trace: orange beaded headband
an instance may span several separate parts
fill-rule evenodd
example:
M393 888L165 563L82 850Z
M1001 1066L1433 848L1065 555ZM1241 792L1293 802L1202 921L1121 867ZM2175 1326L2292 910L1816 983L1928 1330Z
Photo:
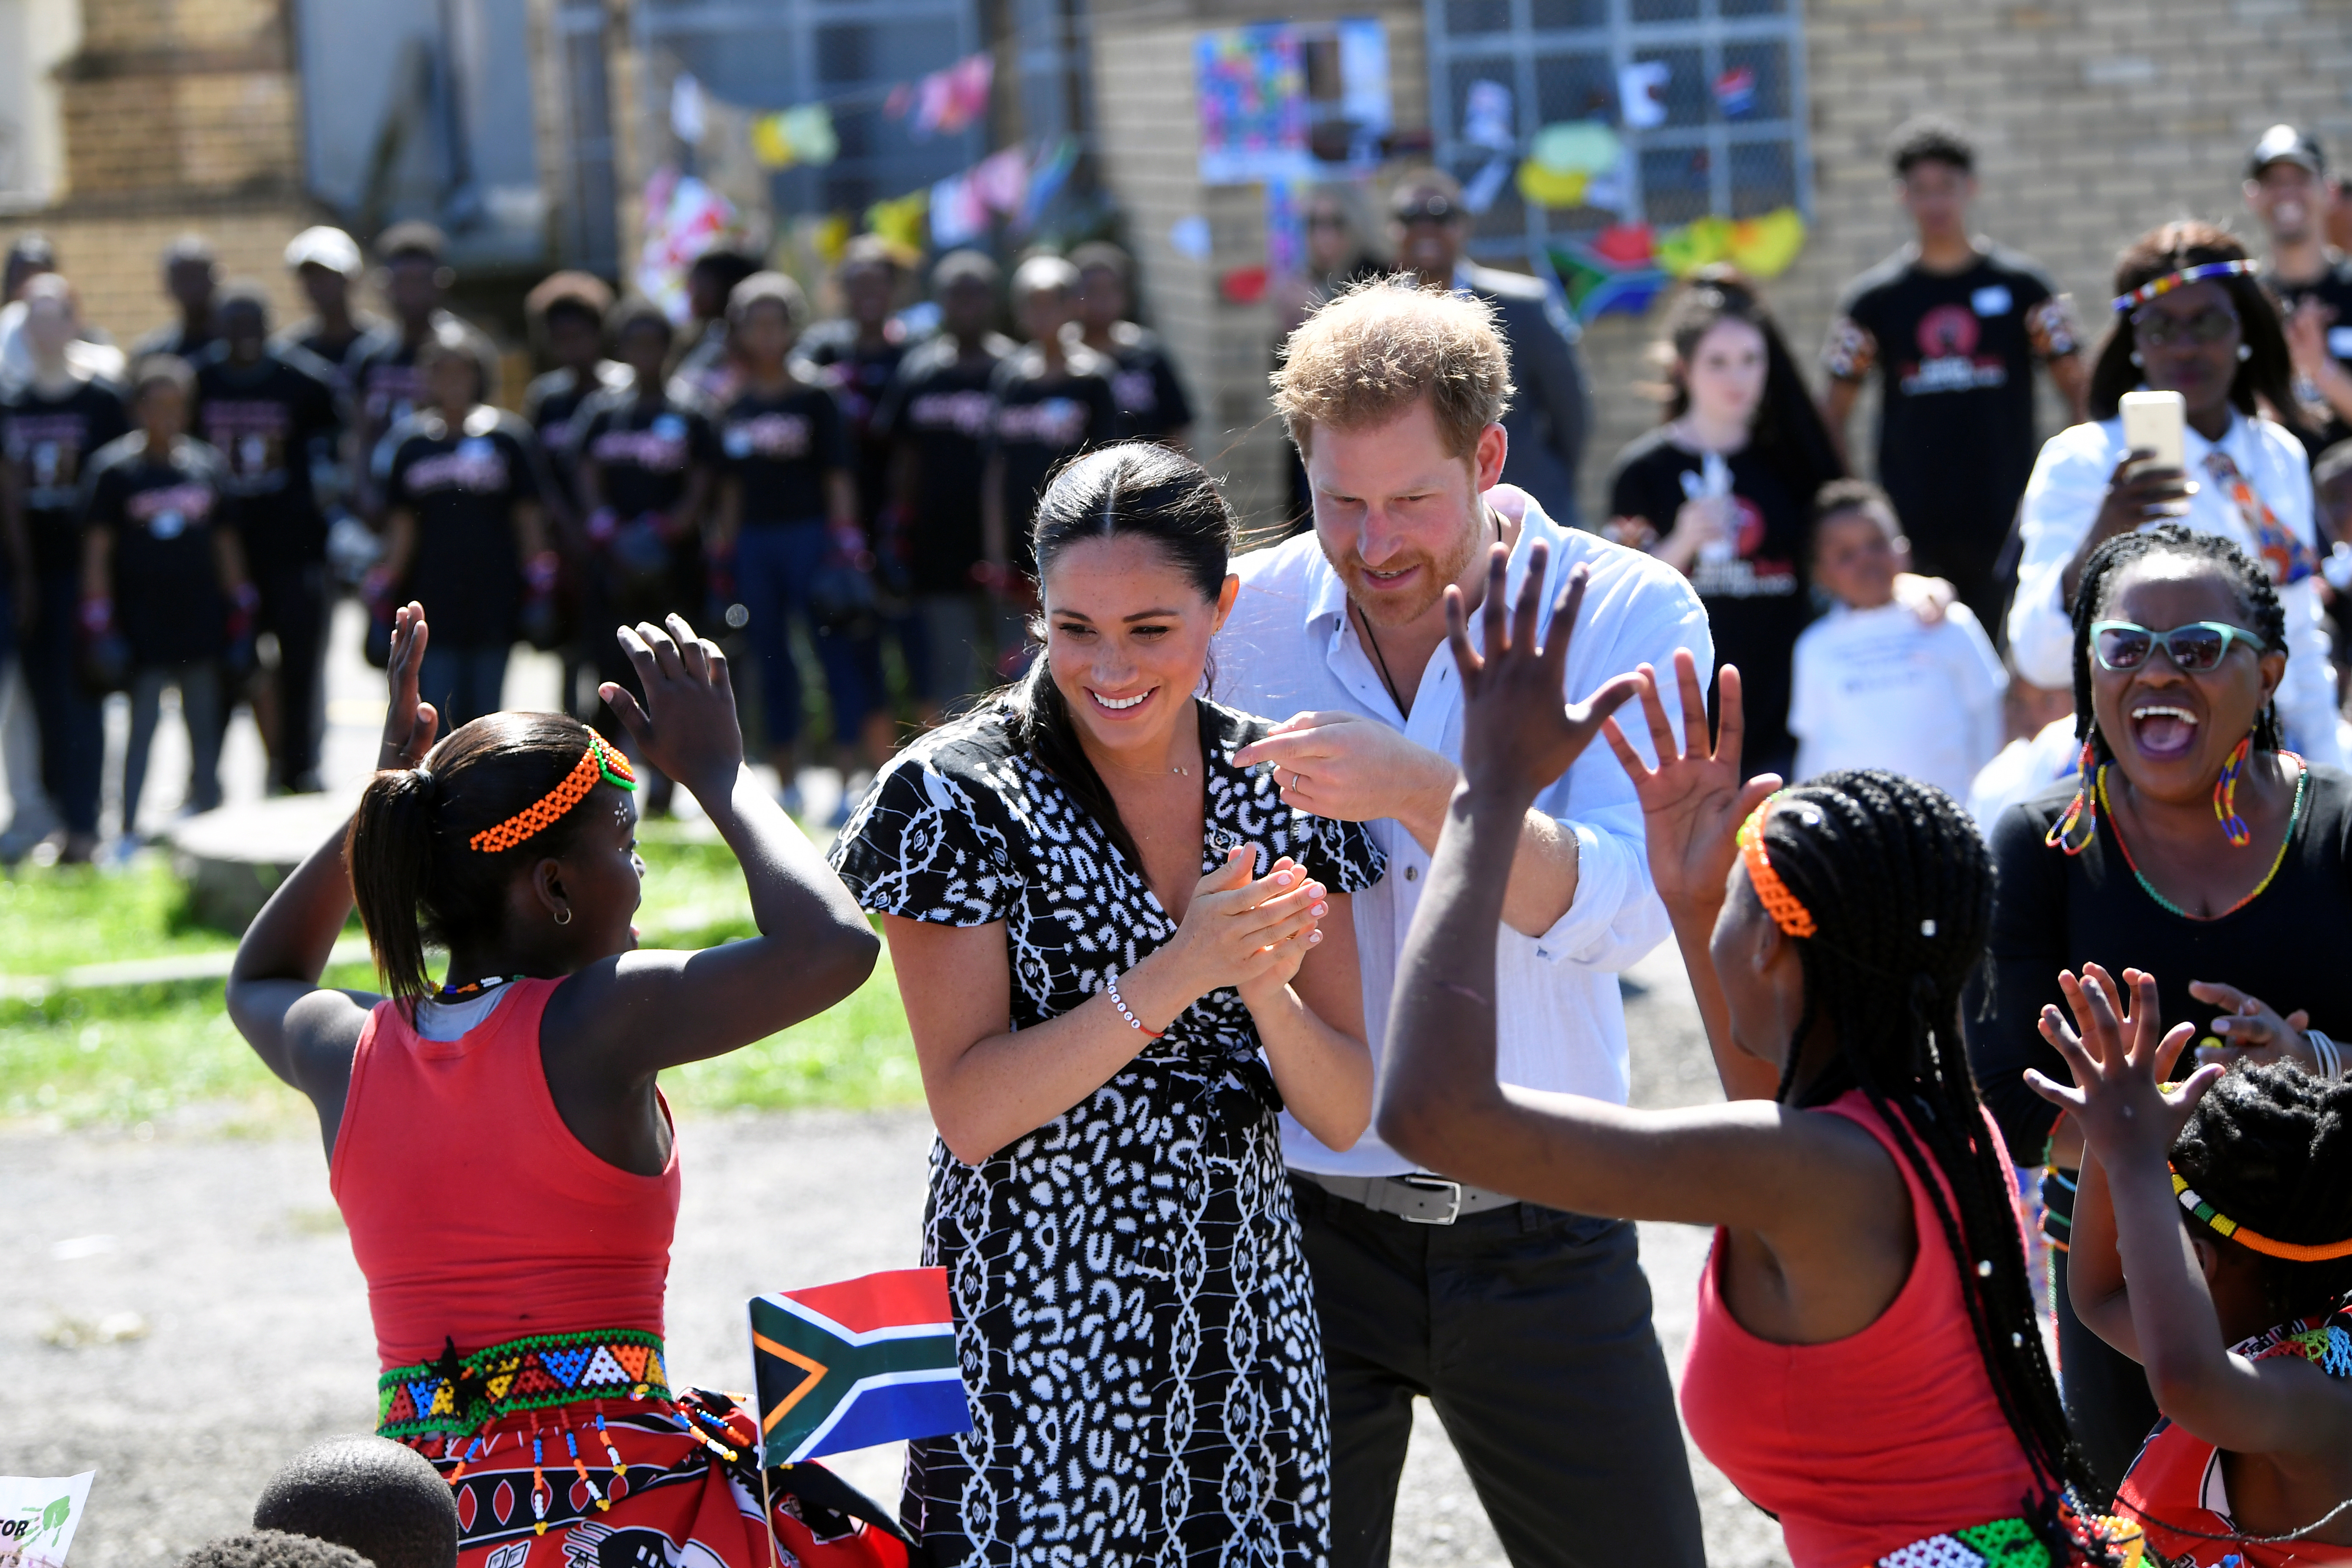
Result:
M468 844L476 852L497 853L519 845L551 826L590 793L601 780L630 792L636 788L635 777L626 758L598 735L592 733L587 750L573 769L546 796L505 821L472 836Z
M1769 860L1762 835L1765 817L1785 792L1777 792L1761 802L1738 831L1736 839L1759 900L1781 931L1792 937L1811 938L1818 929L1811 913L1783 882Z
M2266 1256L2296 1262L2320 1262L2352 1257L2352 1238L2333 1244L2315 1245L2290 1243L2262 1236L2229 1218L2194 1191L2176 1170L2170 1175L2175 1194L2185 1210L2217 1234Z

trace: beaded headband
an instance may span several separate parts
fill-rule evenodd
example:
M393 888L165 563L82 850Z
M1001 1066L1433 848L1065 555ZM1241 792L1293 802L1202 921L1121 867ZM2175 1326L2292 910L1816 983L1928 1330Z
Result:
M495 826L471 836L469 847L483 853L499 853L523 842L553 825L603 781L631 792L636 788L635 777L626 758L598 735L592 732L586 752L567 776L538 802Z
M2242 258L2199 264L2162 276L2115 299L2111 303L2116 311L2124 312L2185 285L2208 279L2252 275L2257 269L2257 264L2250 259Z
M2324 1245L2295 1244L2269 1238L2252 1231L2224 1215L2194 1191L2176 1170L2172 1172L2172 1187L2183 1208L2217 1234L2266 1256L2296 1262L2320 1262L2352 1257L2352 1239Z
M1738 829L1736 837L1752 885L1763 908L1783 932L1790 937L1811 938L1818 929L1811 914L1788 888L1769 863L1762 836L1764 820L1785 790L1767 797Z

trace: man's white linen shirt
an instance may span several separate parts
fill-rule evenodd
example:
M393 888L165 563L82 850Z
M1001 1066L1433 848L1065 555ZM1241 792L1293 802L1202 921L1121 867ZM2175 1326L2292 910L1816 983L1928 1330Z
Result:
M1539 795L1535 805L1573 833L1579 844L1578 883L1569 911L1539 937L1502 927L1497 959L1497 1078L1507 1084L1624 1102L1628 1094L1628 1045L1617 975L1671 934L1649 873L1641 809L1629 775L1599 737L1562 778ZM1310 532L1236 560L1240 595L1214 646L1214 700L1229 707L1279 721L1302 712L1343 710L1377 721L1459 764L1463 725L1460 679L1449 649L1441 644L1422 673L1409 718L1399 713L1347 607L1346 588ZM1704 674L1714 666L1706 613L1685 576L1650 556L1556 524L1530 501L1511 559L1507 592L1516 603L1531 544L1540 539L1552 550L1541 635L1549 641L1551 605L1570 568L1583 562L1591 573L1565 670L1563 700L1578 700L1646 661L1659 671L1663 697L1679 733L1680 710L1672 665L1675 649L1689 648ZM1389 858L1387 878L1353 899L1369 1038L1378 1068L1402 948L1426 884L1431 857L1399 822L1385 818L1367 825ZM1369 1131L1350 1151L1332 1152L1285 1113L1282 1129L1286 1163L1300 1170L1354 1176L1394 1175L1416 1169ZM1636 704L1621 710L1622 727L1647 760L1655 761ZM1483 621L1472 615L1471 644L1483 648Z

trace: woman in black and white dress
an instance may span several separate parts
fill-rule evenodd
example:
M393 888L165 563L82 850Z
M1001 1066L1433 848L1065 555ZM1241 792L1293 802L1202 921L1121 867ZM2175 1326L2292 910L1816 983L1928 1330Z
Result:
M939 1564L1322 1563L1328 1555L1329 1465L1326 1384L1312 1291L1281 1161L1276 1112L1285 1107L1332 1147L1351 1145L1369 1121L1371 1083L1349 900L1385 868L1361 827L1293 812L1268 774L1235 767L1232 755L1270 726L1199 698L1211 637L1233 603L1231 511L1196 464L1138 442L1101 450L1067 466L1042 499L1034 529L1046 627L1045 654L1018 689L914 744L883 772L836 843L833 861L867 910L882 912L937 1128L922 1258L949 1272L973 1432L911 1446L903 1518Z

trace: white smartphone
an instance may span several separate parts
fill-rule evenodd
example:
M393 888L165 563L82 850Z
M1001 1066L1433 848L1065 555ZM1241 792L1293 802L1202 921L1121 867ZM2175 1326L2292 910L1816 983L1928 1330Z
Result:
M2119 405L2124 443L2128 451L2147 450L2154 454L2153 466L2178 469L2185 468L2185 399L2179 392L2137 390L2121 395Z

